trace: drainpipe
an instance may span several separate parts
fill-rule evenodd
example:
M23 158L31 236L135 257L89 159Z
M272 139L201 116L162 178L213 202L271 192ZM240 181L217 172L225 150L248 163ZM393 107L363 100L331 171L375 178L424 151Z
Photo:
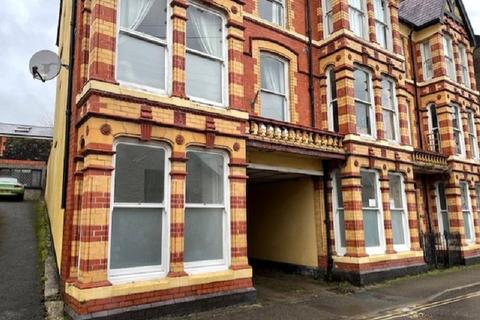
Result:
M409 39L410 55L411 63L413 70L414 92L415 97L414 101L417 120L416 122L420 149L423 150L424 148L424 139L421 122L420 111L419 109L420 105L418 89L417 82L418 84L417 75L417 69L415 61L415 53L413 39L412 37L414 30L412 29L409 34Z
M315 105L314 88L313 65L313 53L312 27L311 14L310 10L311 6L311 0L306 0L305 3L306 25L307 29L308 45L308 76L309 86L308 90L309 92L311 120L311 126L314 127L316 126Z
M68 170L70 157L69 154L70 138L72 105L73 89L74 66L75 52L76 19L77 11L77 0L72 0L70 28L69 60L68 65L68 82L65 118L65 133L64 150L63 173L62 189L61 208L65 210L66 204L67 191L68 179Z
M327 193L328 187L329 167L327 159L322 161L323 171L323 182L325 217L326 234L327 256L327 267L326 271L325 278L328 281L332 279L333 263L333 259L331 235L331 231L330 226L331 226L330 213L327 207L328 201L328 191Z

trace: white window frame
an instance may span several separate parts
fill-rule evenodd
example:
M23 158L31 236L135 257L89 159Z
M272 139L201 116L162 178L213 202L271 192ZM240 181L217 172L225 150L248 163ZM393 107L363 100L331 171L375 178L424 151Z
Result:
M438 136L438 150L436 150L437 146L436 144L435 146L435 141L434 139L434 144L433 146L434 150L432 150L432 146L429 140L429 150L433 152L441 152L441 141L439 123L438 117L437 108L435 104L430 104L428 107L428 123L429 133L435 140L435 136ZM434 107L437 122L437 126L434 127L433 124L432 111Z
M464 228L466 228L466 223L468 223L468 227L470 228L471 238L466 239L466 235L465 233L465 238L466 242L471 244L476 242L475 241L475 230L473 216L471 202L469 186L469 183L465 181L460 181L460 188L461 194L464 189L467 193L466 195L467 201L467 207L466 211L463 207L463 201L462 204L462 216L464 223ZM468 217L468 221L465 221L465 215L469 216ZM465 189L461 186L466 186L466 188ZM463 200L463 195L461 195L461 200L462 198Z
M336 93L337 97L333 100L332 93L332 80L336 82L336 78L334 79L331 78L331 71L335 72L335 67L333 66L329 66L326 71L327 91L326 98L327 96L327 110L328 130L334 132L335 132L335 124L334 126L335 121L333 111L333 106L336 101L337 103L337 118L338 116L338 92ZM339 119L336 119L336 120L339 125Z
M461 110L460 106L456 104L452 104L453 113L452 114L452 123L453 125L453 120L456 116L458 127L452 125L454 133L454 139L457 134L460 140L458 146L460 149L460 153L458 149L456 151L456 155L463 157L465 157L465 144L463 128L463 122Z
M191 148L187 148L187 152L207 153L221 155L224 159L224 205L212 204L192 204L187 202L186 181L185 182L185 210L189 208L196 209L217 209L224 208L223 219L223 259L215 260L209 260L190 262L184 262L184 268L185 272L191 275L213 272L228 270L231 259L230 239L231 235L230 223L231 219L230 206L230 191L229 174L228 170L229 166L229 158L226 152L219 150L207 150L200 148L193 147Z
M456 76L456 68L454 56L453 45L452 39L450 35L446 34L443 35L444 51L444 56L446 61L447 77L456 82L457 81Z
M368 85L370 96L370 102L364 101L359 99L355 96L354 98L355 102L355 111L356 109L356 103L357 101L361 103L370 105L368 114L370 118L370 128L371 134L363 133L358 133L358 129L357 132L358 135L370 138L376 138L377 136L376 128L375 105L375 101L374 97L373 86L372 73L367 69L356 64L354 67L355 70L359 70L368 74ZM354 96L355 94L355 87L354 89ZM354 80L354 86L355 84L355 78ZM356 124L356 128L358 128L357 126Z
M471 150L472 159L477 160L479 159L479 150L477 133L475 119L475 114L472 110L468 110L467 112L468 118L468 133Z
M286 0L263 0L265 1L278 4L281 8L282 16L282 20L277 22L275 18L275 14L273 14L273 5L272 8L272 15L273 19L272 21L261 17L259 8L260 4L260 1L257 1L258 11L260 18L273 24L277 26L284 27L286 27L287 23L286 24L287 19Z
M260 69L259 81L260 87L260 106L261 110L260 114L262 114L262 108L261 93L263 92L274 95L279 96L283 98L285 102L284 107L284 119L279 121L290 122L290 102L289 93L290 89L289 74L290 62L282 57L265 51L260 51L260 63L261 65L262 56L267 56L272 59L274 59L282 63L284 67L285 90L285 94L283 94L266 89L262 88L262 83L261 66Z
M114 153L120 144L126 144L130 145L162 149L165 153L165 165L164 169L165 174L164 181L164 204L115 203L115 196L114 192L115 188L115 168L112 172L111 185L109 228L108 255L107 272L109 280L113 283L121 283L158 278L163 278L167 276L169 270L170 258L170 164L168 159L171 157L171 151L169 147L162 143L156 142L141 142L135 139L129 138L120 138L115 141L113 145ZM115 208L155 208L163 210L162 229L162 260L163 264L159 266L151 266L116 269L111 269L110 266L111 259L110 255L111 251L111 241L113 212ZM114 168L116 167L116 154L113 158Z
M375 175L377 198L377 209L378 213L377 214L378 221L379 241L380 245L375 247L367 247L365 243L365 251L367 255L378 255L385 254L386 250L386 245L384 225L384 216L382 200L382 196L380 186L379 174L376 170L368 169L361 169L361 173L362 172L374 173ZM364 210L375 210L372 208L364 208L362 203L362 221L364 214Z
M393 128L394 139L390 139L384 138L391 142L400 143L400 133L399 114L398 103L396 95L396 84L395 80L391 78L386 76L382 76L382 80L389 82L392 94L392 104L393 104L392 108L385 107L382 102L382 116L386 112L394 113ZM386 138L386 131L384 127L384 134ZM382 97L383 95L383 86L382 88ZM385 121L382 122L385 123Z
M324 37L325 39L329 36L334 32L333 27L333 0L322 0L323 21ZM330 10L326 12L327 4L330 3ZM331 26L331 31L330 29Z
M341 187L341 181L338 180L336 175L337 171L341 179L340 169L336 169L332 174L332 205L334 217L333 221L334 225L334 230L335 244L337 256L344 256L346 253L346 247L343 247L341 242L340 217L339 210L343 210L345 215L344 207L340 207L338 201L338 192L342 192ZM346 238L346 229L345 231L345 240Z
M389 9L389 4L387 0L381 0L382 4L385 8L385 18L384 16L385 21L381 21L377 19L376 14L374 14L375 18L375 27L376 41L381 45L378 40L379 40L377 32L377 25L381 25L383 29L386 33L385 46L381 46L385 49L390 50L392 49L392 41L391 21ZM375 4L374 7L375 9Z
M120 18L121 20L121 1L129 1L127 0L118 0L117 7L117 15L116 19L117 23L116 34L117 38L115 52L115 78L119 85L128 88L165 96L170 95L172 91L171 70L171 63L173 60L173 56L171 48L173 40L172 37L172 25L170 17L171 15L171 8L170 4L171 0L166 0L166 25L167 23L166 32L166 40L164 41L155 37L121 27ZM123 33L140 40L153 43L157 45L162 45L165 49L165 80L165 88L163 89L157 88L142 84L138 84L133 82L122 80L118 78L119 56L119 42L118 40L120 33Z
M438 231L443 235L450 230L450 225L444 226L443 219L443 214L446 214L447 218L447 222L450 224L449 214L448 209L448 205L445 188L445 184L442 182L437 182L435 185L436 204L437 210L437 217ZM446 204L446 208L442 210L441 204L441 200L440 185L443 185L443 189L444 191L443 196Z
M367 11L368 13L367 7L366 0L361 0L362 2L362 10L359 9L353 6L348 1L349 15L349 24L351 24L351 20L350 18L351 14L351 10L361 14L362 16L362 35L359 35L354 32L350 25L350 31L354 33L357 36L365 40L367 40L368 36L368 29L369 31L368 24L368 19Z
M434 74L432 52L430 42L429 40L428 40L421 43L420 48L421 48L422 64L423 75L424 81L427 81L432 79ZM429 68L430 65L430 70Z
M400 177L400 190L401 194L402 208L395 208L391 205L394 203L390 200L390 210L392 216L392 211L402 211L402 221L404 232L405 243L400 245L393 245L395 251L400 252L410 251L411 247L410 235L409 222L409 216L405 185L404 178L402 174L394 172L390 172L388 176L396 176ZM392 223L392 233L393 231L393 221ZM393 242L393 237L392 240Z
M464 44L460 44L458 47L460 56L460 60L461 76L463 85L469 88L471 87L470 80L469 68L468 63L468 57L466 48Z
M188 53L212 60L222 62L221 78L222 101L220 102L212 101L204 98L192 96L187 95L190 100L196 102L222 108L223 109L227 107L228 103L229 86L228 71L227 73L229 59L228 54L228 46L226 24L227 22L225 16L219 12L206 6L201 5L194 1L188 1L189 7L194 7L200 10L202 10L217 16L221 18L222 24L222 34L223 44L222 51L223 59L204 53L194 49L188 48L186 38L187 35L185 31L185 60ZM185 69L185 79L188 73L188 69Z

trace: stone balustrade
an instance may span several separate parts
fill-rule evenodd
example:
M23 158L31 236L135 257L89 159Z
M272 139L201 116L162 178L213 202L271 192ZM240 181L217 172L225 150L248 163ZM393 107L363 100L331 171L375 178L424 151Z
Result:
M263 118L251 117L246 128L246 133L249 137L249 139L288 146L304 148L326 152L340 153L344 154L343 143L343 136L331 132L327 132L312 128Z

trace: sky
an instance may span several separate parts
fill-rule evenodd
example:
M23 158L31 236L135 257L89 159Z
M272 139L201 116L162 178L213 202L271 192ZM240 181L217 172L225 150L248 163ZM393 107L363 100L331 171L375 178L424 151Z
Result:
M28 70L28 65L30 58L35 52L45 49L57 52L57 47L55 47L59 0L0 0L0 68L1 72L0 79L0 122L52 126L53 122L55 97L55 80L44 83L33 79ZM476 33L480 35L480 0L463 0L471 22Z

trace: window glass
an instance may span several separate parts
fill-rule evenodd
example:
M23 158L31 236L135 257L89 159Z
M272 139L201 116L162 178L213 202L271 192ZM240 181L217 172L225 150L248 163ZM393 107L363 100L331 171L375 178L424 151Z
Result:
M469 240L470 241L474 240L473 222L472 211L471 213L468 185L468 183L464 182L460 182L462 210L464 225L465 239Z
M430 45L429 41L427 41L421 44L422 52L423 64L422 62L423 67L424 79L427 80L431 79L433 76L433 67L432 54Z
M361 37L365 37L365 20L364 5L363 0L349 0L349 16L350 28L357 36Z
M223 209L186 209L185 214L185 223L187 231L185 234L185 249L184 262L190 262L208 260L218 260L223 258Z
M340 170L335 170L333 173L333 183L335 188L334 193L336 209L335 216L335 227L338 228L337 233L340 238L339 240L340 248L346 248L345 220L344 211L343 197L341 185L342 183L341 181ZM339 249L337 245L337 251Z
M447 74L449 78L455 81L456 79L456 75L454 59L453 52L452 41L451 37L445 34L444 37L444 53L447 65Z
M376 247L380 246L379 228L378 219L378 214L377 210L365 210L364 208L363 213L364 232L365 236L365 247Z
M267 54L261 54L260 64L261 78L261 113L263 117L283 121L287 121L286 108L287 101L285 71L286 71L286 62Z
M376 177L375 173L371 172L361 172L362 198L362 206L365 208L378 208L377 198L377 194Z
M167 22L166 19L166 0L136 0L134 1L122 0L120 10L120 23L121 27L146 34L157 38L166 39Z
M164 199L164 180L165 174L164 170L165 164L165 152L163 149L137 145L125 144L119 144L117 148L115 168L115 178L114 201L118 203L163 203Z
M226 227L227 223L224 191L225 193L225 159L222 154L213 152L193 151L187 151L186 199L185 222L185 242L184 257L187 269L193 266L197 267L214 266L224 266L226 257L224 251L226 247Z
M284 25L284 0L259 0L258 4L259 8L260 17L273 23L279 25Z
M214 153L188 152L187 171L186 200L188 203L205 204L223 204L224 200L224 158L219 154Z
M329 130L331 131L338 132L339 130L338 107L337 94L336 79L334 67L330 67L327 71L327 98L329 122Z
M468 87L470 86L470 77L468 67L468 61L467 54L465 46L463 44L459 45L460 57L461 63L460 63L462 82L463 84Z
M468 129L469 139L472 157L473 159L477 159L478 157L478 142L476 130L475 119L474 112L470 110L469 110L467 114L468 114Z
M370 77L367 72L359 69L356 69L354 73L355 81L354 85L355 87L355 97L356 119L357 132L364 134L372 134L371 110L372 106L371 101Z
M456 147L456 151L457 155L461 155L464 153L464 149L463 134L462 122L460 113L460 109L457 105L453 105L453 113L452 117L453 117L452 121L453 123L454 135Z
M408 225L408 221L405 208L404 197L404 191L403 180L399 174L389 174L389 194L391 215L393 238L393 245L407 245L407 236L408 234L406 228Z
M397 133L399 129L397 110L395 103L395 91L394 87L395 85L393 81L383 77L382 82L382 107L385 138L389 140L398 140Z
M389 29L388 16L387 9L388 9L386 1L382 0L374 0L374 8L376 24L376 34L377 42L384 48L388 48L390 40Z
M167 27L166 12L166 0L142 1L130 1L122 0L120 7L120 30L118 38L117 78L122 81L164 90L166 88L165 81L166 75L165 60L167 47L166 40L166 31Z
M443 183L438 183L437 188L437 193L439 209L438 214L439 212L439 231L444 234L444 233L449 232L449 223L448 210L446 198L445 193L445 187Z
M187 11L186 45L187 49L186 58L186 92L189 97L200 99L219 104L223 104L223 92L225 76L224 49L223 22L221 17L211 12L190 4Z
M163 228L162 209L143 209L139 210L135 208L115 208L112 215L110 269L118 269L148 266L156 266L162 264L162 230Z

